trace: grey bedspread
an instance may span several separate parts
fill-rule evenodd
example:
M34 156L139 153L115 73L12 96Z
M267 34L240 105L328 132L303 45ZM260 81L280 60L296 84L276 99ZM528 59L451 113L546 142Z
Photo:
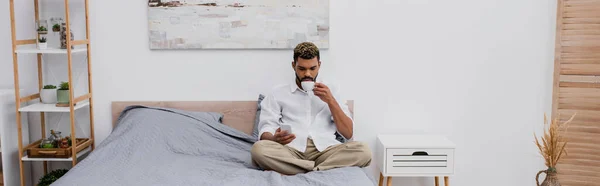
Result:
M292 186L296 185L325 186L360 186L375 185L374 179L364 169L353 167L341 168L324 171L317 171L291 176L284 176L272 171L263 171L251 164L250 148L256 140L251 136L219 123L220 113L192 112L172 109L133 106L127 108L119 118L119 124L107 138L87 157L79 163L61 178L52 184L52 186L142 186L163 185L176 186L199 185L222 186Z

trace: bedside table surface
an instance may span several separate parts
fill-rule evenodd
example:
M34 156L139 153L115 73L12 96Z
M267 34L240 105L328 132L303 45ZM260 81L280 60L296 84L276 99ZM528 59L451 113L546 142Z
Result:
M445 137L440 135L378 135L378 140L387 148L454 148L456 145Z

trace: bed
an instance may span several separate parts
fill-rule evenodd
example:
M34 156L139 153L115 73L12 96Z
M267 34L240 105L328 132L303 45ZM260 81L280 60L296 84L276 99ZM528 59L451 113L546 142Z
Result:
M271 171L263 171L251 163L250 149L257 139L252 136L257 109L257 101L184 101L180 102L112 102L112 108L114 129L104 141L96 145L96 149L52 185L57 186L107 186L126 185L131 186L168 185L172 186L187 185L234 186L243 185L280 186L306 185L317 186L357 186L376 185L373 177L366 168L350 167L287 176ZM350 100L349 105L351 112L353 104Z

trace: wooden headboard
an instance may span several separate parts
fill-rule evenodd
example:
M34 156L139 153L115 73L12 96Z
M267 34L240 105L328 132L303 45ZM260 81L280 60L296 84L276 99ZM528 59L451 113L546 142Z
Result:
M116 121L125 107L133 105L141 105L155 107L173 108L182 110L206 112L219 112L224 114L223 121L224 124L251 135L254 126L254 122L257 108L257 101L117 101L112 103L112 109L111 107L113 127L116 125ZM353 114L354 101L352 100L347 101L349 109Z

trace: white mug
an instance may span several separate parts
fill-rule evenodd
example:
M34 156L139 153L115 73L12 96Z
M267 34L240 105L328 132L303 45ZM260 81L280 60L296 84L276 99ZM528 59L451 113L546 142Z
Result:
M301 85L303 89L304 90L308 92L310 92L314 89L315 83L316 82L310 81L304 81L300 83L302 84Z

